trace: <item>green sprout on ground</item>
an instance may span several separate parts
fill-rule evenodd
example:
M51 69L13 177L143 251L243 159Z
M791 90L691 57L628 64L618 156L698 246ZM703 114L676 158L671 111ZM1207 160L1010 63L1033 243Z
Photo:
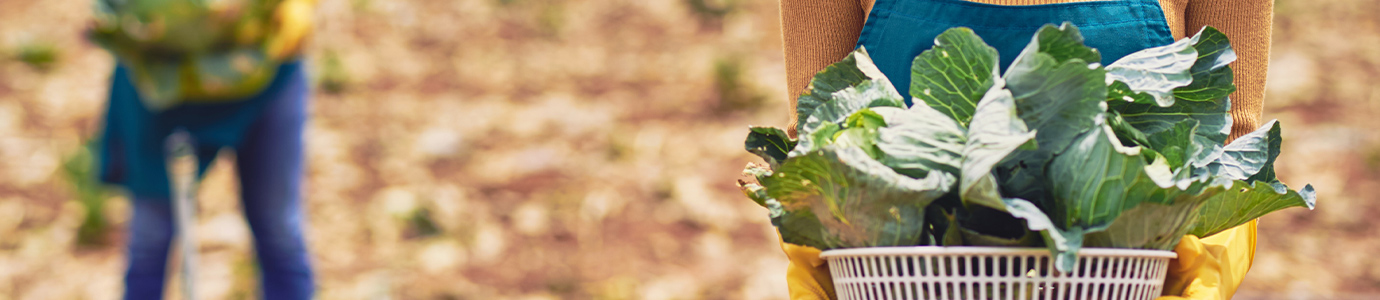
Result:
M330 94L338 94L344 92L349 86L350 77L337 53L331 50L327 50L322 55L318 80L318 84L321 90Z
M559 38L561 30L565 21L565 11L563 5L556 3L547 3L541 5L536 17L537 28L542 35L549 38Z
M24 63L35 69L42 71L47 71L52 69L57 62L59 54L58 49L52 43L44 42L31 42L20 45L15 54L15 59Z
M424 238L436 236L443 233L441 228L435 221L429 208L425 207L419 207L411 212L407 218L407 228L405 232L405 236L416 238Z
M109 225L104 214L105 201L110 195L111 189L98 180L96 168L97 159L95 155L98 144L95 140L88 142L65 160L62 167L63 176L71 185L76 199L81 205L85 215L78 229L77 244L84 247L97 247L104 246L108 243L107 234L109 230Z
M738 8L738 2L735 0L685 0L686 4L694 14L695 16L699 17L701 21L707 24L716 24L722 21L724 17L733 12Z
M716 113L722 114L740 111L752 111L762 106L767 98L748 83L744 63L739 59L731 57L718 59L714 64L713 74L714 78L714 85L718 101L715 106Z

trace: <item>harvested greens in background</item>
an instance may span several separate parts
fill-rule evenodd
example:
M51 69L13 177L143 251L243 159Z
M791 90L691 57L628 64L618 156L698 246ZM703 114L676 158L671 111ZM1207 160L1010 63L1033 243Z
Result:
M270 37L274 36L273 13L280 0L95 0L95 21L87 32L88 38L116 56L130 72L130 77L146 106L157 111L170 107L185 99L208 101L232 99L252 95L270 83L279 62L268 55Z
M1275 178L1273 164L1281 147L1279 122L1273 121L1227 145L1231 124L1229 95L1235 90L1229 65L1236 58L1225 35L1211 27L1173 44L1142 50L1103 67L1098 50L1085 46L1077 28L1067 23L1042 27L1003 75L998 69L998 53L967 28L953 28L938 36L934 47L917 56L912 67L911 107L861 49L818 73L798 101L799 139L790 138L783 129L751 127L745 147L765 160L767 165L749 164L745 171L758 182L739 182L747 196L770 211L770 217L785 242L827 250L839 248L930 245L959 246L1045 246L1053 252L1059 270L1071 270L1080 247L1099 247L1172 250L1185 233L1206 237L1280 209L1297 206L1313 208L1316 199L1311 185L1295 192Z

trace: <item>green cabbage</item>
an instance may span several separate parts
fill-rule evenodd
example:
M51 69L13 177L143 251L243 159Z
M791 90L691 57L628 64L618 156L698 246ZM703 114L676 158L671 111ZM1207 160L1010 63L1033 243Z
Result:
M1209 236L1280 209L1298 206L1312 208L1317 200L1311 185L1295 192L1276 179L1273 164L1280 151L1280 126L1276 120L1228 144L1231 125L1229 94L1235 90L1228 64L1236 58L1224 34L1210 27L1180 42L1135 52L1105 67L1097 50L1084 45L1079 29L1069 24L1043 26L1003 75L998 71L998 53L968 28L953 28L936 37L935 46L914 58L909 106L862 48L818 73L798 101L799 139L789 137L784 129L751 127L745 149L765 159L767 166L752 164L745 170L757 183L739 182L746 195L767 210L785 242L827 250L836 248L927 245L1042 246L1049 248L1062 272L1072 268L1079 248L1093 247L1173 250L1182 235Z

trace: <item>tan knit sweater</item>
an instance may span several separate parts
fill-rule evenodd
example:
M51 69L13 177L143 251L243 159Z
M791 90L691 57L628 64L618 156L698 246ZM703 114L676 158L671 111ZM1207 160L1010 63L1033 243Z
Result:
M1234 120L1232 138L1248 133L1260 125L1265 80L1270 46L1273 0L1159 0L1170 30L1176 40L1196 32L1204 26L1212 26L1227 34L1239 58L1232 66L1238 90L1231 96L1232 102L1231 113ZM807 86L814 73L841 59L853 49L875 0L781 0L781 16L790 108L788 128L793 136L796 122L795 99ZM1028 5L1092 1L1088 0L971 0L975 2L1000 5Z

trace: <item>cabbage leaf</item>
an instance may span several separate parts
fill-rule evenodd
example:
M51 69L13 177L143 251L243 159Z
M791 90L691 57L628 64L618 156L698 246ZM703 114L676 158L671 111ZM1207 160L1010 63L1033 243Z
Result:
M1170 250L1186 233L1206 237L1280 209L1315 206L1316 196L1311 184L1296 192L1277 180L1273 165L1281 149L1280 125L1276 120L1227 144L1232 125L1229 95L1235 90L1229 64L1237 58L1224 34L1209 26L1188 39L1130 54L1103 68L1098 50L1085 46L1077 28L1067 23L1041 27L1003 75L998 68L999 55L969 28L953 28L936 37L935 47L919 54L912 63L911 106L861 48L819 72L797 101L798 141L777 128L750 127L744 149L762 158L766 165L749 164L743 172L757 182L738 181L744 195L765 208L785 242L827 250L836 248L920 245L1046 247L1054 254L1057 271L1071 271L1081 247L1101 247Z
M973 119L977 104L1000 79L998 71L998 54L995 48L989 46L970 29L961 27L945 31L935 38L934 47L919 54L913 61L911 78L910 93L914 103L923 103L946 115L966 127Z

